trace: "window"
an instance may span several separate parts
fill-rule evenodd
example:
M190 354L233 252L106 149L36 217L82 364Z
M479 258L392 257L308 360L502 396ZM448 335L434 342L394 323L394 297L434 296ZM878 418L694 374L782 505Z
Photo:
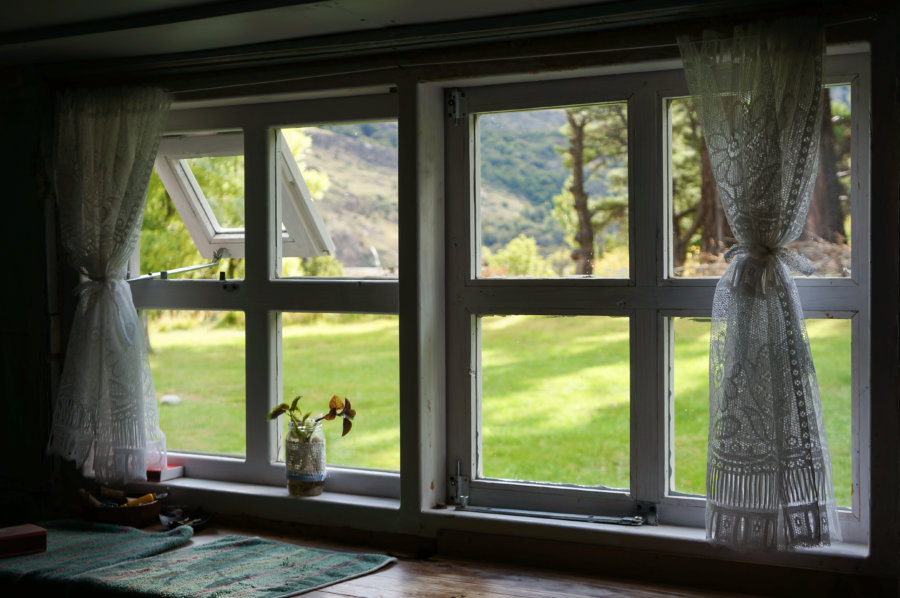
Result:
M727 233L715 238L717 254L704 245L705 233L723 225L713 210L707 230L695 224L704 207L702 133L692 120L687 91L678 61L604 72L525 75L446 89L445 106L430 82L416 99L419 117L444 127L422 127L389 90L335 92L333 97L174 109L162 161L175 169L175 183L160 181L171 194L183 193L193 211L162 203L155 208L171 218L145 217L141 259L169 239L188 239L195 256L237 235L225 280L141 280L132 285L137 307L164 312L148 329L180 327L190 317L205 324L188 332L217 347L211 373L239 354L245 383L227 391L241 413L230 433L238 448L184 444L171 434L174 457L188 461L190 476L282 486L281 426L264 421L271 405L300 393L314 402L336 393L349 395L360 415L349 443L329 437L329 491L398 498L402 469L418 455L431 471L446 473L448 493L434 501L559 514L629 516L652 505L664 524L703 526L706 445L708 318ZM816 249L833 261L816 276L797 278L823 394L833 397L825 407L845 539L863 541L867 528L868 330L868 64L863 54L834 54L826 62L834 128L834 163L843 233ZM425 387L447 400L423 436L436 442L400 451L400 415L433 408L415 389ZM191 397L187 378L168 383L164 363L178 363L168 339L154 359L160 391L183 400L161 408L166 426ZM427 309L401 314L401 270L409 263L418 287L407 284L404 296L430 294ZM232 195L210 192L212 177L200 168L224 158L212 173L241 171ZM399 152L403 127L435 142L418 152ZM422 187L446 199L445 221L422 196ZM186 215L204 212L204 235L191 236ZM208 404L218 406L224 393L198 365L211 390ZM406 441L426 426L412 418L403 423ZM416 205L420 213L407 217L399 206ZM314 254L291 250L307 241ZM405 184L407 204L397 200Z
M449 411L447 468L461 477L450 499L482 509L513 509L581 515L628 515L653 504L664 523L703 525L708 404L708 324L713 293L730 239L721 212L711 200L702 154L706 146L688 98L682 71L672 70L466 87L448 91L448 101L464 106L460 116L447 118L448 175L451 204L461 207L448 213L448 235L459 240L448 255L448 371ZM858 541L866 536L866 450L859 431L866 428L867 269L867 63L862 55L834 55L827 58L827 112L820 175L834 187L817 191L831 200L832 224L814 228L827 216L824 199L812 207L806 236L794 247L817 265L817 275L797 278L822 392L844 538Z
M377 93L340 91L333 98L174 110L156 163L159 179L151 190L140 253L143 266L170 251L168 260L210 259L216 249L226 248L231 261L222 269L225 280L215 280L215 271L201 271L195 278L135 281L132 286L135 303L146 315L163 428L168 436L171 459L185 462L192 477L283 485L283 422L269 423L265 416L275 404L301 393L308 410L325 410L332 393L349 397L360 415L349 439L340 439L339 425L329 433L329 491L396 497L399 493L399 392L396 95L385 89Z
M174 205L191 235L193 241L204 258L211 259L216 249L225 248L232 258L243 258L245 234L243 173L244 169L242 132L212 134L182 135L165 138L160 145L155 167ZM284 136L279 134L276 140L277 182L283 221L282 254L286 256L311 257L334 254L334 244L324 225L296 160Z

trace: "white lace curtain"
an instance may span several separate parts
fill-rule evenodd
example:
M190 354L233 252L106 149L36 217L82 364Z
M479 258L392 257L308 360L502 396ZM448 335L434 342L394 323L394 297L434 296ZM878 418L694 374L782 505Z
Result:
M808 260L784 247L802 233L816 172L822 90L823 34L814 22L803 19L766 26L736 27L732 38L721 39L708 32L701 41L679 39L689 90L694 95L727 220L739 243L726 256L732 261L717 286L713 302L710 348L710 406L706 522L708 541L741 549L785 549L826 544L840 535L834 503L830 462L817 383L801 306L791 272L812 273Z
M146 478L147 466L166 466L165 438L159 427L157 405L141 323L134 306L129 286L124 280L128 259L135 247L142 221L147 188L169 102L167 95L156 89L67 90L58 98L53 154L53 175L58 207L61 240L70 264L80 272L82 281L77 290L78 300L54 411L49 452L75 461L85 474L107 483Z

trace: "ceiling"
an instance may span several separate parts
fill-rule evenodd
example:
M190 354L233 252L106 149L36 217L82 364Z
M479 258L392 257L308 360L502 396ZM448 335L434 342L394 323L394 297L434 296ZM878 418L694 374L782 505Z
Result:
M0 5L0 65L14 65L110 59L208 51L227 47L329 35L510 15L604 3L611 0L259 0L253 2L228 0L5 0Z

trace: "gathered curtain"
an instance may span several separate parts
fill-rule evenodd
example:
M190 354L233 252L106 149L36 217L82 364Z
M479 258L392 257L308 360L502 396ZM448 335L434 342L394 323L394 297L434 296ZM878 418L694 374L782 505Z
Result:
M822 102L823 32L813 20L795 19L770 25L740 26L729 39L706 32L701 40L678 39L689 89L694 97L723 207L738 244L728 252L729 266L717 285L713 302L710 347L710 409L707 478L706 532L709 542L738 549L767 550L823 545L840 538L820 397L801 306L791 270L810 275L813 269L804 257L784 247L802 234L817 169L817 153Z
M55 403L48 452L75 461L86 475L108 483L146 478L146 468L166 466L165 438L159 426L156 398L140 319L135 309L128 283L124 279L129 258L136 246L143 216L147 188L170 100L166 94L157 89L65 90L58 99L51 168L58 208L60 237L69 263L80 273L81 282L60 385Z

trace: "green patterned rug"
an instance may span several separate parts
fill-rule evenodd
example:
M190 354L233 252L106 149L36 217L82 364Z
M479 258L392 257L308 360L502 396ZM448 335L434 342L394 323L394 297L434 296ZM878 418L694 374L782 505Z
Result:
M38 524L47 530L47 552L0 559L0 588L22 590L40 585L63 583L75 576L100 567L131 561L159 553L186 544L192 536L193 529L183 526L165 533L144 532L130 527L71 520L43 522Z
M256 537L226 536L211 542L85 573L73 580L72 595L152 596L214 598L274 598L290 596L368 574L396 560L386 555L341 553L267 540Z

